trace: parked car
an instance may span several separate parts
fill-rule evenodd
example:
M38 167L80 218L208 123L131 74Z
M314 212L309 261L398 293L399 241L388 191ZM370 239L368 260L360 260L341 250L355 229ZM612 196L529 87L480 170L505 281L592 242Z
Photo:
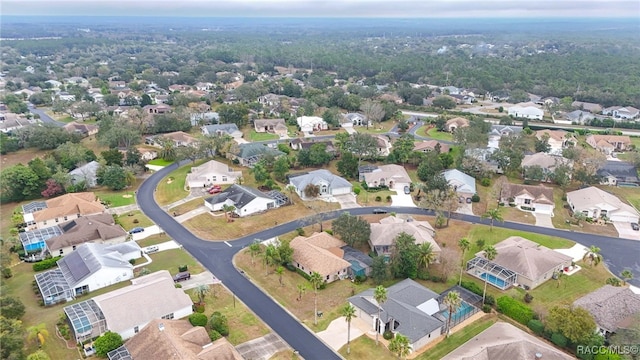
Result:
M221 186L217 185L215 185L208 189L208 193L211 194L215 194L221 192L222 190Z
M410 187L408 186L404 186L404 193L406 194L410 194L411 192Z
M388 211L384 209L375 208L377 209L373 209L373 214L386 214Z
M187 270L187 272L180 272L176 274L173 278L174 282L178 282L190 279L190 274Z
M144 232L144 228L142 227L136 227L132 228L129 232L130 234L141 233L139 232Z
M143 251L147 254L153 253L159 251L159 247L156 245L151 245L153 246L149 246Z
M631 223L631 226L633 230L638 231L640 230L640 227L638 223Z

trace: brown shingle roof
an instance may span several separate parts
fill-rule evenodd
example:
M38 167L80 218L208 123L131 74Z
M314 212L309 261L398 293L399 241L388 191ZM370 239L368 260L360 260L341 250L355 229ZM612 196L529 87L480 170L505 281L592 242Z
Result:
M47 246L50 252L54 252L62 248L98 240L105 241L116 238L126 236L127 232L119 225L116 225L111 214L104 213L91 216L83 217L61 224L60 227L65 231L62 235L55 237L46 240Z
M436 140L426 140L419 142L415 143L414 147L414 151L434 150L439 143L440 145L440 152L443 153L449 152L449 145L440 142Z
M611 285L606 285L576 300L573 305L587 310L593 315L598 326L610 332L615 332L621 324L633 316L640 313L640 295L633 293L628 287L615 287Z
M351 264L337 255L336 249L346 245L344 242L324 232L316 233L307 238L300 236L293 239L290 243L291 248L294 250L293 255L293 260L302 265L308 270L320 273L324 277L351 266Z
M514 198L520 195L526 194L530 196L534 199L533 202L541 204L554 205L553 189L546 187L542 185L521 185L517 184L505 183L502 187L501 194L501 198L505 200L510 198Z
M562 130L555 130L543 129L545 130L540 130L536 131L536 136L538 139L542 139L542 137L546 134L550 136L548 137L557 141L563 141L568 134L570 134L569 132ZM573 137L573 134L570 135Z
M390 216L380 220L380 223L372 223L370 241L373 246L391 246L395 244L395 238L403 232L416 238L416 244L421 244L427 242L431 244L433 251L439 253L441 250L433 238L435 232L432 226L427 221L416 221L412 219L403 219L400 217Z
M61 218L65 216L79 214L82 216L98 214L104 212L105 208L96 198L94 193L88 192L84 192L82 193L72 193L63 195L46 201L47 208L33 213L34 220L38 222L57 218Z

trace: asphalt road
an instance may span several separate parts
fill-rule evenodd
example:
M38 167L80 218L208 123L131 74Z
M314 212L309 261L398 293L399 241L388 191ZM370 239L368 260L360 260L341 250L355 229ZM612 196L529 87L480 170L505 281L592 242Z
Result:
M32 104L29 104L29 108L30 112L34 114L38 114L40 116L40 120L44 123L51 124L61 127L65 125L65 123L57 121L52 118L48 115L42 110L34 107L33 106Z
M154 199L155 189L160 180L170 172L177 168L176 163L155 173L142 184L137 192L137 199L140 209L176 241L182 244L184 248L219 279L240 299L289 344L306 359L337 359L342 358L321 341L284 309L259 289L233 266L232 259L235 254L256 239L268 239L294 230L305 225L304 219L295 220L233 241L223 242L214 242L202 240L191 233L157 205ZM587 246L595 245L599 247L605 263L613 273L618 274L625 269L630 269L635 277L627 282L640 287L640 241L588 234L510 222L494 223L494 227L499 227L565 238ZM325 220L333 219L345 210L354 215L372 214L372 208L363 207L330 212L323 214ZM433 215L430 211L418 208L390 207L376 207L399 213ZM489 224L489 220L477 216L456 214L455 219L473 223Z

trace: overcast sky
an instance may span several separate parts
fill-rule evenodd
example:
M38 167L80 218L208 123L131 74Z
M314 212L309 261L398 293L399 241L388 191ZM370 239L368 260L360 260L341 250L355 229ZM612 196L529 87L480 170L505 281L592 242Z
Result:
M640 0L536 0L473 0L296 0L127 0L2 0L0 10L3 15L65 15L138 16L142 15L155 16L253 17L257 16L274 17L401 17L405 18L428 17L461 18L468 17L501 17L505 18L540 17L634 17L640 19Z

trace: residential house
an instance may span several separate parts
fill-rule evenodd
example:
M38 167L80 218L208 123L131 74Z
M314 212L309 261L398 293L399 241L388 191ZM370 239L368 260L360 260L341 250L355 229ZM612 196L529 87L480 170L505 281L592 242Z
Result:
M523 130L522 126L501 125L492 125L489 131L488 136L488 147L498 149L499 145L500 139L505 136L518 136Z
M471 105L475 99L475 97L469 95L455 94L450 94L449 96L454 99L455 103L459 105Z
M441 359L444 360L469 360L473 359L494 360L502 360L506 359L521 360L529 359L558 360L570 360L575 359L573 356L563 353L555 347L537 337L530 334L511 324L506 322L499 321L458 347Z
M242 144L238 144L237 149L232 149L232 151L228 152L226 156L233 160L237 160L241 166L251 167L259 161L267 154L271 154L275 157L278 157L284 155L284 153L280 151L260 143L246 143Z
M305 133L312 133L315 131L328 130L328 125L321 117L313 116L303 116L296 119L298 125L301 131Z
M400 234L405 233L414 237L418 245L425 243L430 243L433 251L438 257L441 251L439 245L434 241L435 231L431 225L426 221L417 221L409 216L389 216L382 219L377 223L371 223L371 234L369 242L370 247L377 255L389 257L392 253L395 245L395 240Z
M61 228L57 225L41 229L37 229L29 231L19 232L18 235L24 250L26 254L42 253L46 248L46 241L47 239L61 235L63 232Z
M352 191L352 184L347 180L328 171L329 170L320 169L304 173L298 174L293 174L289 175L289 184L294 187L297 194L304 200L309 200L310 198L306 196L305 191L306 187L311 185L317 187L319 191L319 197L329 197L346 194L350 194Z
M271 107L275 107L279 105L280 105L281 100L279 99L283 96L276 94L271 93L258 97L258 102L264 106Z
M29 230L43 228L56 225L63 222L85 216L101 214L105 211L104 207L92 192L83 192L81 193L71 193L59 196L48 200L44 202L33 202L23 206L23 216Z
M574 136L574 134L563 130L553 130L545 129L536 131L536 138L541 141L546 138L548 142L550 148L549 153L557 155L561 155L564 148L577 144L577 140Z
M208 91L212 89L214 85L215 84L213 84L209 82L197 82L195 85L196 90L201 91Z
M177 93L184 92L185 92L191 88L191 87L187 85L177 84L173 84L168 87L170 92L172 93L179 92Z
M508 183L504 183L501 188L499 197L501 203L508 204L514 204L521 209L535 212L540 214L553 215L554 205L555 207L553 189L542 185L524 185Z
M74 77L66 78L65 81L67 84L74 85L78 85L84 87L90 86L89 85L89 81L86 79L82 77L76 77L78 76Z
M31 121L16 114L12 113L8 113L0 113L0 131L4 133L8 133L21 128L31 125L32 123Z
M449 186L455 190L458 195L461 202L465 202L467 198L470 200L472 196L476 194L476 187L475 178L464 173L456 169L450 169L446 170L442 173Z
M275 134L281 137L288 137L288 128L284 119L258 119L254 121L254 127L256 132L261 133L270 133Z
M152 149L141 146L136 147L136 149L140 152L141 156L141 160L145 161L147 162L157 158L159 156L158 155L157 151Z
M624 107L616 106L612 106L614 107L609 107L602 110L602 114L611 116L615 119L626 120L632 120L640 116L640 110L630 106Z
M76 185L83 182L87 188L92 188L97 186L97 172L101 165L96 161L92 161L73 170L68 173L69 179L72 184Z
M66 124L62 127L67 131L73 133L77 133L86 136L91 136L97 134L100 128L96 125L90 124L83 124L73 121Z
M348 277L348 270L351 266L351 263L343 259L344 253L341 248L347 244L323 231L319 233L315 233L308 237L299 236L290 241L290 245L293 250L292 261L292 265L304 272L310 275L314 272L319 273L327 284Z
M198 142L197 139L187 133L182 131L173 132L159 135L157 136L173 141L175 146L179 147L184 146L189 146L196 147Z
M446 121L445 126L445 130L451 133L452 133L457 129L464 127L468 127L469 125L469 120L465 118L460 117L456 117Z
M193 303L190 297L180 288L176 288L171 274L164 269L151 274L131 279L131 285L92 298L63 308L64 311L69 320L73 336L77 342L83 342L94 338L108 331L118 333L125 340L134 336L150 322L155 319L178 319L191 315ZM158 301L160 295L162 300Z
M633 207L623 202L617 197L598 188L592 186L567 193L567 202L573 213L582 213L588 218L596 219L601 218L606 218L614 222L638 222L640 216L637 210Z
M149 323L122 346L106 354L109 360L218 360L240 360L244 359L231 343L224 337L212 342L205 327L192 325L188 320L153 319Z
M62 84L62 83L56 80L48 80L44 82L47 83L51 85L51 89L59 89L59 88Z
M450 151L450 147L448 144L435 140L423 140L414 144L414 151L424 152L424 153L437 150L441 153L446 153Z
M370 121L367 121L366 116L362 114L358 113L348 113L343 115L343 117L346 121L347 123L351 123L353 127L354 126L365 126L369 125L370 126L372 125Z
M381 157L385 157L389 155L392 147L392 145L387 136L383 135L376 135L378 136L374 136L377 146L377 155Z
M412 351L418 351L423 347L437 339L442 335L447 320L442 315L441 305L438 301L439 295L431 290L410 279L406 279L387 288L387 300L381 303L376 302L374 298L374 287L353 296L348 299L355 309L357 317L369 325L372 331L376 331L382 334L386 331L390 331L394 333L399 333L407 337Z
M524 238L517 236L512 236L494 245L498 255L492 261L485 258L484 251L476 253L474 258L468 261L466 267L467 273L484 281L486 278L488 283L502 290L506 289L517 284L528 290L538 286L552 278L570 266L572 262L572 257L565 255Z
M236 124L219 124L215 125L206 125L201 127L202 133L208 136L215 136L228 135L235 139L242 138L243 134L239 129Z
M126 82L124 81L119 80L119 81L114 80L110 80L109 82L108 80L108 87L111 89L123 88L126 87Z
M589 135L586 139L587 144L600 151L606 154L610 154L614 152L624 151L629 149L632 144L629 136L623 135Z
M219 123L220 118L218 112L205 111L203 112L197 112L191 113L190 117L190 121L192 126L198 126L196 125Z
M72 102L76 101L76 99L75 95L71 94L70 94L67 92L60 92L56 94L57 98L61 101Z
M638 176L638 168L633 163L622 161L606 161L604 165L599 169L597 170L597 174L600 178L600 183L604 185L616 186L621 185L640 185L640 180Z
M359 182L365 181L368 187L374 187L386 186L390 188L401 186L410 185L411 180L405 168L399 165L393 164L385 164L387 165L373 166L365 166L359 168Z
M144 106L142 110L143 110L144 113L153 115L164 114L170 113L172 110L171 106L161 103L160 104L152 105L148 105Z
M169 101L169 95L159 94L161 95L155 95L154 99L157 104L167 104Z
M83 217L63 223L59 227L63 233L57 236L45 240L48 252L53 256L64 256L69 254L75 250L79 246L85 243L114 244L126 242L128 234L120 225L116 224L111 214L104 213L102 214Z
M349 246L344 246L340 249L342 249L343 255L343 259L352 264L348 270L348 275L353 279L357 276L370 276L372 269L373 259L369 255L364 253Z
M597 117L593 114L593 113L581 110L575 110L573 111L565 114L565 118L576 124L584 124L589 122L595 118Z
M596 114L601 113L603 109L601 105L594 103L585 102L579 101L573 101L571 105L574 108L587 111L591 113Z
M440 89L440 93L443 94L452 95L456 95L461 94L462 90L462 89L459 88L454 86L448 86L444 87L441 87Z
M234 184L238 178L242 176L242 171L234 171L226 164L213 160L211 160L199 166L192 167L190 173L187 174L186 179L186 184L190 189L205 187L215 184Z
M604 285L604 286L574 301L573 306L582 308L588 311L593 317L598 328L598 332L604 336L608 336L619 331L619 329L624 328L631 324L640 313L640 294L636 294L628 287L618 287L610 285Z
M533 106L528 106L524 107L518 106L508 107L508 115L517 118L522 118L538 120L542 120L544 114L543 110L540 109Z
M45 305L52 305L60 302L73 300L78 296L93 291L130 279L134 278L133 266L129 261L133 259L139 259L142 255L141 249L136 242L130 241L125 243L115 244L100 244L88 243L81 245L74 251L57 261L58 268L35 274L35 279Z
M552 181L552 176L557 167L561 166L565 166L570 169L573 168L573 161L558 155L554 155L541 152L536 154L525 155L521 163L521 167L523 170L523 176L525 179L529 179L537 181L544 181L548 182ZM529 172L528 174L528 169L536 166L541 168L543 177L539 179L532 179Z
M241 185L233 184L233 185L214 196L206 198L204 201L205 206L212 211L219 211L223 210L225 205L234 207L233 213L240 217L246 216L276 208L279 206L276 200L261 192L256 189Z

